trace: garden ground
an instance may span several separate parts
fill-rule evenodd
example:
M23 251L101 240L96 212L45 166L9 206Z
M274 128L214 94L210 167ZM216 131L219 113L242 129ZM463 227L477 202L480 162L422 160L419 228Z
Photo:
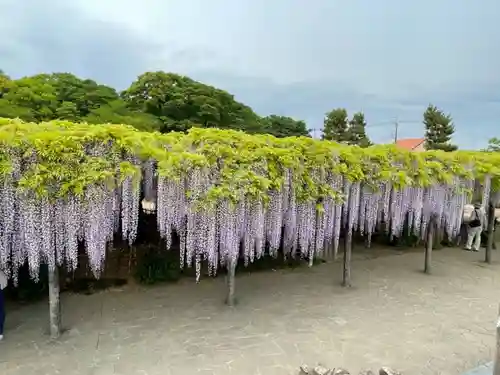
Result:
M434 251L432 276L422 274L423 252L398 252L391 250L358 250L353 261L353 288L340 288L341 262L328 263L309 268L298 268L238 275L236 288L240 303L233 309L223 305L225 287L223 278L202 280L199 285L187 279L177 284L142 288L133 285L88 296L63 294L63 322L69 329L58 342L49 342L45 334L48 310L45 302L9 311L5 341L0 343L0 375L46 374L83 375L150 375L227 374L250 375L296 374L299 365L321 363L333 367L345 367L355 374L362 369L389 366L408 374L457 374L489 361L492 355L500 289L500 254L494 252L497 262L489 266L482 263L483 253L470 253L455 249Z

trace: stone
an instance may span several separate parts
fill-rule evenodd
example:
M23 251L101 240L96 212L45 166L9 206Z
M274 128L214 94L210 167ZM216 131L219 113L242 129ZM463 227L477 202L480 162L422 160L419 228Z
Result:
M401 375L400 373L388 367L382 367L379 371L379 375Z
M341 368L335 368L332 373L332 375L350 375L349 371L345 370L347 369Z
M326 366L318 365L313 370L313 374L316 375L329 375L331 374L331 370L330 369L325 367Z
M307 375L311 374L309 367L308 368L307 364L304 364L300 366L300 375Z

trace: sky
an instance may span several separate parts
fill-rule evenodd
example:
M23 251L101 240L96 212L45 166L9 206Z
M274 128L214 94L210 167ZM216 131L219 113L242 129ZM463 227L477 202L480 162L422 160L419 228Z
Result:
M42 72L70 72L123 90L142 72L160 70L182 74L229 91L261 115L278 114L305 120L311 129L321 129L325 112L341 106L351 112L364 111L368 124L368 132L374 142L390 142L394 135L394 122L399 121L399 137L423 137L422 113L430 102L452 115L456 129L453 141L463 148L473 149L485 147L488 139L500 133L500 0L426 0L412 1L390 0L145 0L0 0L0 68L15 78Z

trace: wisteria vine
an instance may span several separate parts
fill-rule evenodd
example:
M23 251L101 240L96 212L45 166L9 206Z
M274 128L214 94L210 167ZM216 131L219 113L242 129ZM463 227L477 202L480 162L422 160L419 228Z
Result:
M498 186L500 157L488 154L455 154L424 153L417 155L389 148L358 149L310 139L277 139L266 136L250 136L239 132L195 129L186 134L153 135L122 126L106 125L95 126L56 122L32 125L13 120L2 120L0 159L0 266L16 281L18 268L27 261L32 278L38 278L40 264L47 263L50 269L64 265L71 271L78 266L79 248L86 252L92 272L97 278L103 269L107 248L118 237L130 246L136 241L141 199L155 203L158 230L168 249L172 247L174 232L180 238L180 267L194 267L199 280L203 261L207 263L209 275L215 275L221 266L233 266L240 260L247 265L266 254L276 257L281 250L286 258L302 257L310 262L327 249L337 254L341 236L351 236L355 233L365 236L369 246L373 233L381 231L391 236L401 237L405 231L424 239L431 216L436 216L439 230L450 238L457 236L461 228L464 206L471 201L476 181L480 182L483 205L500 198Z

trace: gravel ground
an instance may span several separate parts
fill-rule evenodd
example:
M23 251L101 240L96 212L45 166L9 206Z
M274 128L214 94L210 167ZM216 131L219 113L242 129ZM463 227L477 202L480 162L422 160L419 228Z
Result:
M353 263L353 288L340 288L341 262L328 263L313 267L237 275L238 304L234 309L222 305L225 289L223 278L202 280L197 286L191 279L176 284L145 288L129 286L88 296L65 294L63 298L63 322L69 329L58 342L50 342L46 335L48 307L45 302L9 311L5 341L0 343L0 375L52 374L77 375L145 374L149 375L226 374L296 374L299 365L306 363L312 366L319 362L332 367L345 367L355 374L362 369L390 366L408 374L458 374L489 361L493 352L495 324L500 296L500 261L488 266L481 262L484 254L451 249L435 251L433 275L423 275L423 252L399 252L385 249L356 251Z

